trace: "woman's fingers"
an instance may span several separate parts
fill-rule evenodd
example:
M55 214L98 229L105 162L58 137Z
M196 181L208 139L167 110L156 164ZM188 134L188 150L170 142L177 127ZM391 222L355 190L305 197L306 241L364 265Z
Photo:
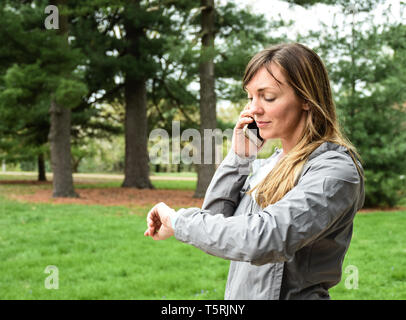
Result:
M245 109L240 113L240 117L248 117L246 116L250 117L253 117L253 115L251 111L252 110L246 109Z
M164 203L160 202L148 213L147 218L147 229L144 233L145 236L149 236L156 240L162 240L168 238L174 234L173 228L168 224L169 216L174 210L169 207Z
M148 228L144 233L145 236L149 236L153 237L158 231L160 228L162 224L160 220L159 214L158 214L157 210L157 206L154 206L147 215L147 226Z
M149 226L152 222L152 225L158 218L159 220L159 218L155 210L157 209L155 207L148 213L147 218L147 222Z
M259 150L255 143L254 143L246 137L243 130L246 125L251 123L255 121L254 116L252 112L249 108L249 103L241 112L238 120L234 129L235 129L233 134L232 143L232 147L235 153L241 156L246 157L254 154L258 154Z
M155 224L153 218L153 210L152 210L148 213L147 218L147 225L148 229L147 230L149 236L155 232Z
M252 118L248 117L242 117L244 118L240 118L238 122L237 121L237 125L236 128L238 129L242 129L246 124L251 122L254 121Z
M245 107L243 111L240 114L239 119L237 122L236 128L238 129L242 129L246 124L251 122L254 121L253 116L250 110Z
M144 233L145 236L151 236L151 234L150 229L147 229Z

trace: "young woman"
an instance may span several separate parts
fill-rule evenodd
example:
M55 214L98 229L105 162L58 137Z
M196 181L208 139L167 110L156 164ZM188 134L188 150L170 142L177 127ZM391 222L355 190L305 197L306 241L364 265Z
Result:
M339 127L327 72L320 58L314 51L298 43L276 45L257 53L248 64L243 81L250 102L242 112L234 130L231 150L217 169L208 188L202 208L189 208L176 211L160 202L148 214L145 235L157 240L165 239L173 235L179 240L192 245L210 254L231 260L224 299L330 299L328 289L337 284L341 278L343 260L352 236L354 214L364 205L364 182L363 169L356 149L342 134ZM258 148L249 143L242 132L243 126L255 120L258 125L260 135L266 140L280 138L283 149L277 149L269 159L255 159L263 144Z

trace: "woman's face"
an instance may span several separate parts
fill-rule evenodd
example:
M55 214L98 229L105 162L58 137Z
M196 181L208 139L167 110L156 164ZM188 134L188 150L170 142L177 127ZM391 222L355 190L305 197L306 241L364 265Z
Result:
M278 83L270 74L265 67L261 67L246 86L246 88L250 102L249 110L251 111L258 125L260 135L265 139L281 139L285 154L297 143L304 128L308 107L295 93L293 88L287 82L279 67L271 62L270 68L273 74L281 83ZM269 122L263 124L260 122Z

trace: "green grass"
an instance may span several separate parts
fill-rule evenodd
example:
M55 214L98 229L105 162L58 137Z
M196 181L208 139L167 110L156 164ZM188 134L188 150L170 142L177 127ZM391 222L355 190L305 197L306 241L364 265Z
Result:
M155 180L151 181L152 185L157 189L165 189L186 190L195 190L198 181L178 180ZM110 188L117 187L117 188L121 186L122 182L121 182L89 183L85 183L75 184L75 188L81 189L88 188ZM48 187L51 188L51 186Z
M151 181L152 185L157 189L165 189L186 190L195 190L198 181L178 180L155 180ZM108 188L121 187L122 181L118 182L111 182L89 183L76 183L74 187L78 189L91 188ZM48 186L48 188L52 188L52 186Z
M0 262L0 299L206 299L222 299L229 261L208 255L192 247L177 241L173 238L166 241L156 242L143 236L146 227L145 218L148 209L140 209L136 210L122 207L40 204L25 204L6 200L2 197L0 205ZM48 265L58 266L59 276L59 290L46 289L44 283L47 276L44 272Z
M2 174L0 171L0 180L36 180L37 178L38 173L36 172L30 172L26 171L28 172L23 172L28 174L30 175L16 174ZM197 178L197 173L195 172L179 172L181 173L173 172L151 172L150 174L151 176L160 177L178 177ZM108 174L104 173L99 173L105 176L108 176ZM97 175L97 173L91 173L91 175ZM111 179L116 180L116 177Z
M179 172L181 173L173 172L152 172L151 175L156 176L161 176L178 177L192 177L197 178L197 173L195 172Z
M0 197L0 299L223 299L229 262L220 258L211 256L195 248L172 239L156 242L143 236L146 227L145 218L149 208L135 208L74 205L21 203ZM357 215L355 219L353 240L344 261L342 282L330 290L332 299L406 299L406 211L392 212L377 212ZM59 272L59 290L45 289L44 282L49 275L43 272L48 265L57 265ZM346 289L345 282L349 274L344 272L350 264L358 269L358 289ZM194 188L190 181L153 181L157 187L176 188ZM17 192L26 186L0 185L0 193L4 190ZM101 185L90 184L76 187L93 187Z
M15 175L1 174L0 172L0 180L35 180L38 178L34 176L24 175Z
M155 180L151 181L152 185L157 189L187 190L195 190L198 181L178 180ZM78 189L93 188L118 188L122 185L122 181L115 181L111 182L105 182L83 183L75 183L74 187ZM0 189L10 190L14 191L23 190L21 191L33 189L33 186L29 184L4 184L0 185ZM52 189L52 184L44 184L42 185L36 185L34 188L37 189Z
M342 281L337 286L329 291L333 299L406 299L406 211L390 212L377 212L365 214L358 214L355 219L354 226L354 232L351 244L344 261ZM358 289L347 289L345 285L345 280L351 284L352 267L347 268L348 273L344 273L348 266L354 266L358 269Z

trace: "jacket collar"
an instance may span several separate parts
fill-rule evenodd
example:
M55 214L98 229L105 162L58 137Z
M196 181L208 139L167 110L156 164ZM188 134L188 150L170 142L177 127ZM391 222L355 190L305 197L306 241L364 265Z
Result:
M318 147L310 154L308 159L309 161L314 158L328 151L335 151L343 153L345 153L349 156L349 152L347 148L345 147L332 142L327 141L323 143Z
M345 153L350 156L349 150L345 147L329 141L325 141L327 142L324 142L318 147L309 155L308 160L309 161L324 153L324 152L331 151L333 150L338 152ZM275 147L275 152L279 154L284 149L281 149L277 147ZM354 155L357 159L359 162L359 159Z

